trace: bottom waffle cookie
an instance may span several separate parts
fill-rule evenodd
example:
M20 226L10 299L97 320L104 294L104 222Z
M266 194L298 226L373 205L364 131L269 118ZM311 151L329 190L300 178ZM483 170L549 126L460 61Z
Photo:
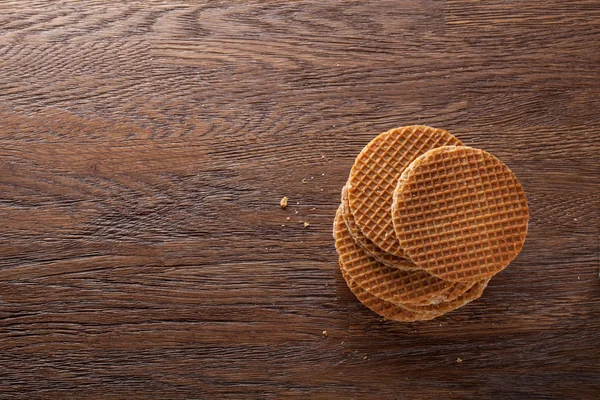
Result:
M440 295L440 299L439 303L444 302L448 302L452 301L456 299L464 294L474 286L478 282L456 282L458 283L453 283ZM432 300L431 304L436 304Z
M463 294L457 297L453 300L425 306L416 305L408 303L401 305L402 307L412 311L425 312L441 313L440 315L444 314L462 307L475 300L481 297L490 280L488 279L476 283Z
M335 245L341 262L350 278L371 294L384 300L394 303L411 303L427 305L438 296L452 284L422 271L405 271L383 265L365 252L353 239L344 223L340 206L335 216L333 233L335 240Z
M433 305L445 302L452 301L463 294L473 286L474 282L451 283L433 277L423 271L407 271L387 266L373 258L355 241L343 219L343 203L338 209L334 223L334 237L336 241L336 247L341 258L348 266L348 272L352 279L373 295L396 304L408 303L419 305Z
M410 322L430 320L444 315L449 312L456 310L460 308L481 296L490 279L478 282L464 294L453 301L449 302L444 302L436 305L422 306L416 306L412 304L397 304L383 300L371 294L365 290L352 279L344 269L342 261L340 259L340 269L343 277L347 285L351 291L363 305L379 315L387 319L402 322Z
M436 297L432 297L428 301L398 303L381 298L371 293L361 286L352 276L348 269L355 267L353 257L344 257L343 246L339 246L339 237L348 238L348 233L342 218L341 205L336 216L334 227L334 236L339 255L339 266L345 281L352 292L361 303L379 315L387 319L396 321L407 322L430 320L436 318L459 308L480 297L488 283L490 279L475 283L469 286L465 284L462 288L457 288L457 284L451 285L443 290L436 296L440 299L444 299L444 292L448 298L455 297L450 301L434 301ZM395 270L399 273L410 274L415 272ZM342 244L348 245L347 239ZM465 288L463 294L458 292Z
M404 322L411 322L423 320L430 320L439 316L432 312L418 312L409 310L390 302L385 301L372 295L365 290L353 280L349 276L342 268L342 273L347 285L351 291L362 304L377 314L389 320Z

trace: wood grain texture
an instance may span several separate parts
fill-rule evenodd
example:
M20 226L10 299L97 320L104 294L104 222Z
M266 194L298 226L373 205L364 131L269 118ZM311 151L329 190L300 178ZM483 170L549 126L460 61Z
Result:
M390 2L321 2L67 1L0 1L0 398L101 398L530 399L597 399L600 388L600 159L600 6L596 0L457 1L405 0ZM375 135L391 127L420 123L449 129L465 143L494 153L516 173L526 190L531 210L530 232L522 254L492 282L481 300L437 320L412 324L386 323L354 300L338 272L331 231L340 192L357 152ZM286 211L278 206L283 195L291 199Z

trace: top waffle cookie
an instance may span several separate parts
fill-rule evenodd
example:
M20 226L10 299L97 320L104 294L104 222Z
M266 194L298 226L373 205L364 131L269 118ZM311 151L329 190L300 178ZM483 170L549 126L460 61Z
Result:
M529 216L527 202L523 188L508 167L495 157L482 150L465 147L441 147L430 151L415 160L402 174L394 195L392 214L396 234L401 246L410 259L425 271L448 281L473 281L491 277L506 267L511 260L520 252L526 236Z

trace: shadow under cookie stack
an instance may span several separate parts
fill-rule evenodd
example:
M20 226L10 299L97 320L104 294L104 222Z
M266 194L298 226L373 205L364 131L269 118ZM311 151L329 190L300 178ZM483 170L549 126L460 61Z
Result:
M482 150L467 147L447 131L425 126L408 126L391 130L376 137L358 155L342 192L342 199L335 218L333 231L341 272L349 288L364 305L386 319L405 322L432 319L459 308L480 297L492 277L506 267L521 252L527 231L529 212L524 190L511 170L494 156Z

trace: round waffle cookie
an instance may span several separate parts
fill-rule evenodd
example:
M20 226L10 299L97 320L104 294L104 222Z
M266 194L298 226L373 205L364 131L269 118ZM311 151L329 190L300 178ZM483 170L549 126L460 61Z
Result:
M409 310L392 303L383 300L372 295L365 290L352 279L344 269L340 269L348 287L361 303L379 315L390 320L405 322L412 322L422 320L429 320L439 316L434 312L422 312ZM342 262L340 262L340 266L343 266Z
M435 305L421 306L417 306L413 304L397 304L383 300L371 294L365 290L352 279L344 269L344 264L340 261L340 267L342 275L348 287L361 303L376 313L387 319L396 321L409 322L428 320L436 318L461 307L480 297L488 283L489 279L478 283L461 296L450 302L446 302Z
M347 194L347 186L344 186L342 190L342 201L341 205L342 211L342 216L353 239L358 244L372 257L379 262L387 266L404 270L416 270L421 269L406 258L391 254L382 250L363 234L357 226L353 216L349 209Z
M384 300L395 303L414 303L418 305L426 305L432 302L439 302L440 294L452 284L422 271L405 271L383 265L365 252L359 245L355 243L343 220L341 206L339 206L334 222L334 232L335 244L341 264L352 280L353 280L369 293Z
M441 294L439 298L439 302L449 302L453 301L464 294L479 282L471 281L467 281L465 282L454 282L450 285ZM432 301L431 304L438 304Z
M404 253L395 236L390 213L394 191L401 173L415 159L429 150L440 146L461 145L460 141L445 130L416 125L393 129L378 136L365 146L356 159L351 171L348 183L348 200L350 211L354 217L356 224L363 234L382 250L404 258Z
M461 295L450 301L446 301L441 303L423 306L416 305L408 303L400 305L405 309L418 312L429 312L445 314L446 313L457 309L481 297L490 280L490 278L473 284L473 286Z
M506 267L522 248L527 231L529 213L524 190L511 170L498 159L485 151L466 147L447 146L431 150L414 161L403 173L395 190L392 211L393 224L400 244L406 253L417 265L433 275L448 281L475 281L491 277Z

